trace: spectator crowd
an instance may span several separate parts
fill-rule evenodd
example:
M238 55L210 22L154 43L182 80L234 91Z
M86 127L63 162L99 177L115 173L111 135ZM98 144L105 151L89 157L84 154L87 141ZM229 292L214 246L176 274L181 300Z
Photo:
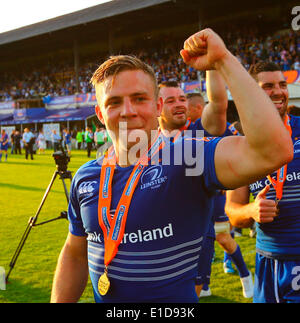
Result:
M230 50L248 70L250 66L260 60L268 59L279 65L283 71L292 70L300 70L300 32L292 31L281 33L277 33L272 36L262 36L261 32L239 29L241 30L221 33L222 37ZM30 71L21 71L18 75L11 72L0 75L0 101L9 101L19 99L40 99L46 96L54 97L59 96L74 95L77 91L76 79L75 75L74 68L70 63L64 62L59 63L55 62L38 69L30 69ZM168 39L152 48L146 49L140 49L138 45L133 53L141 59L151 65L155 71L159 84L166 81L189 82L197 79L197 72L192 68L183 63L182 59L179 54L180 45L178 40ZM88 62L82 65L79 71L79 93L89 93L94 91L89 81L93 71L99 62L99 56L96 62ZM130 51L130 48L124 51Z

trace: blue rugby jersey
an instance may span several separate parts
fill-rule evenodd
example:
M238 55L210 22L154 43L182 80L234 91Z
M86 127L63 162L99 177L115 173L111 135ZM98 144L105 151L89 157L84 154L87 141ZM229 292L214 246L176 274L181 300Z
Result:
M215 195L214 200L215 200L214 205L214 214L213 216L214 222L225 222L229 221L229 219L225 212L226 194L224 194L220 191Z
M204 171L202 175L195 177L189 177L185 176L186 165L174 165L173 159L170 166L158 164L146 167L139 181L130 206L124 236L118 252L108 268L108 275L111 282L111 287L106 296L100 296L97 289L98 278L104 273L104 249L103 234L98 222L98 200L101 165L102 159L89 162L81 167L73 178L70 195L70 201L68 213L71 233L78 236L87 236L88 244L88 265L96 302L199 302L194 287L194 283L197 272L199 253L202 245L203 237L211 220L212 195L215 189L224 189L217 179L214 164L214 154L216 145L221 138L213 139L209 141L201 141L189 138L177 140L173 146L182 144L186 140L204 145ZM112 202L111 209L113 213L116 208L127 180L134 166L122 168L117 165L115 171L112 184Z
M282 200L279 203L279 207L280 211L279 216L275 218L273 222L264 224L257 223L257 249L258 253L271 258L286 260L300 260L300 117L291 116L292 139L294 144L294 159L288 164L286 180L284 184ZM267 185L270 185L270 181L266 177L261 180L259 180L249 186L251 194L252 192L255 198L259 192ZM266 198L275 200L276 196L276 192L272 185L269 191ZM271 176L276 178L276 171Z
M194 131L199 130L204 130L204 136L207 137L214 137L206 131L203 127L201 120L201 118L199 118L193 123L191 123L188 129L188 130L192 130L193 132L192 135L194 137L196 137L196 132L194 132ZM220 137L231 136L234 134L230 131L230 123L227 122L227 126L225 131L223 135Z
M8 142L6 142L8 139L8 135L6 134L2 136L1 135L0 149L5 150L8 148Z
M210 224L207 232L207 236L215 239L215 235L214 222L218 221L222 222L226 221L230 221L224 211L226 199L225 195L221 194L221 192L216 192L216 195L212 198L214 198L213 206L212 210L213 218ZM199 130L203 130L204 132L203 136L208 137L212 137L212 135L207 132L203 127L201 120L201 118L199 118L193 123L189 126L188 130L192 130L192 135L193 137L197 137L197 135L196 131ZM226 129L224 133L221 137L231 136L235 134L231 131L231 125L228 121L227 124Z

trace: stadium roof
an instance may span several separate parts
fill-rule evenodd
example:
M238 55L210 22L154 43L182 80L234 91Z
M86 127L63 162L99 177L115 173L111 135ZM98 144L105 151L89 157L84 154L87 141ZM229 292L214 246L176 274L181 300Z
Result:
M51 19L7 32L0 33L0 45L44 34L74 26L91 22L103 19L133 11L173 1L174 0L115 0L105 3L72 13Z

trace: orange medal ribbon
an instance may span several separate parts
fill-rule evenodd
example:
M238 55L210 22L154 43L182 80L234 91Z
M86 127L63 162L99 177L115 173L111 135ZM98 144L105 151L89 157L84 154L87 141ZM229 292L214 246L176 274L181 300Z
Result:
M105 249L104 262L107 271L107 267L118 252L118 247L122 240L124 234L127 217L133 195L140 177L144 169L148 164L149 160L162 148L164 143L159 132L153 144L150 148L147 153L142 156L134 167L126 184L120 199L113 220L111 217L110 210L112 195L112 181L115 169L116 159L114 152L113 147L110 148L103 161L100 178L98 210L98 218L99 224L102 229L104 236Z
M187 119L187 121L185 125L179 129L178 133L176 135L173 139L173 142L177 142L176 141L180 135L184 135L184 133L189 127L191 123L191 120L189 119Z
M284 182L285 182L287 173L287 165L285 165L278 170L277 171L277 178L276 180L274 179L269 175L267 177L272 184L276 192L276 201L277 203L282 199ZM292 130L290 124L290 118L287 114L285 120L284 124L287 130L289 131L290 135L291 137L292 135Z

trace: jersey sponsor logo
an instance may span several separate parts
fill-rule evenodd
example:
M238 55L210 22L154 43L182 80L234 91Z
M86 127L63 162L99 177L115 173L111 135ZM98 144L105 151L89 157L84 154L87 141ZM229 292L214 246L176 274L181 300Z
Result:
M160 165L155 165L150 167L142 174L141 181L141 190L143 190L149 188L154 189L159 188L162 184L166 182L167 178L167 176L162 176L163 167Z
M104 243L104 242L103 238L101 234L96 232L89 232L88 234L87 241L89 241L99 243Z
M173 234L174 236L172 223L169 223L168 225L162 228L156 228L151 230L147 230L141 231L143 230L137 230L137 232L128 233L124 233L124 235L121 243L124 244L131 243L131 244L147 242L160 239L169 238L173 236Z
M169 238L173 236L173 234L174 236L172 223L170 223L164 227L160 228L150 229L152 230L138 230L135 232L128 233L124 233L124 235L121 243L124 244L130 243L132 244L139 243L148 242L161 239ZM88 234L87 241L89 241L97 243L104 243L104 241L103 237L101 233L93 232L89 232Z
M294 154L296 154L300 153L300 140L297 140L294 144Z
M92 181L88 182L84 182L79 185L78 191L79 195L84 195L88 194L90 195L96 190L96 186L97 182L95 181Z
M270 179L267 179L263 180L257 181L249 186L250 187L250 191L254 192L255 191L261 190L267 185L271 185L271 184L269 180ZM286 177L286 181L288 182L299 181L300 179L300 172L291 172L293 173L288 173Z

